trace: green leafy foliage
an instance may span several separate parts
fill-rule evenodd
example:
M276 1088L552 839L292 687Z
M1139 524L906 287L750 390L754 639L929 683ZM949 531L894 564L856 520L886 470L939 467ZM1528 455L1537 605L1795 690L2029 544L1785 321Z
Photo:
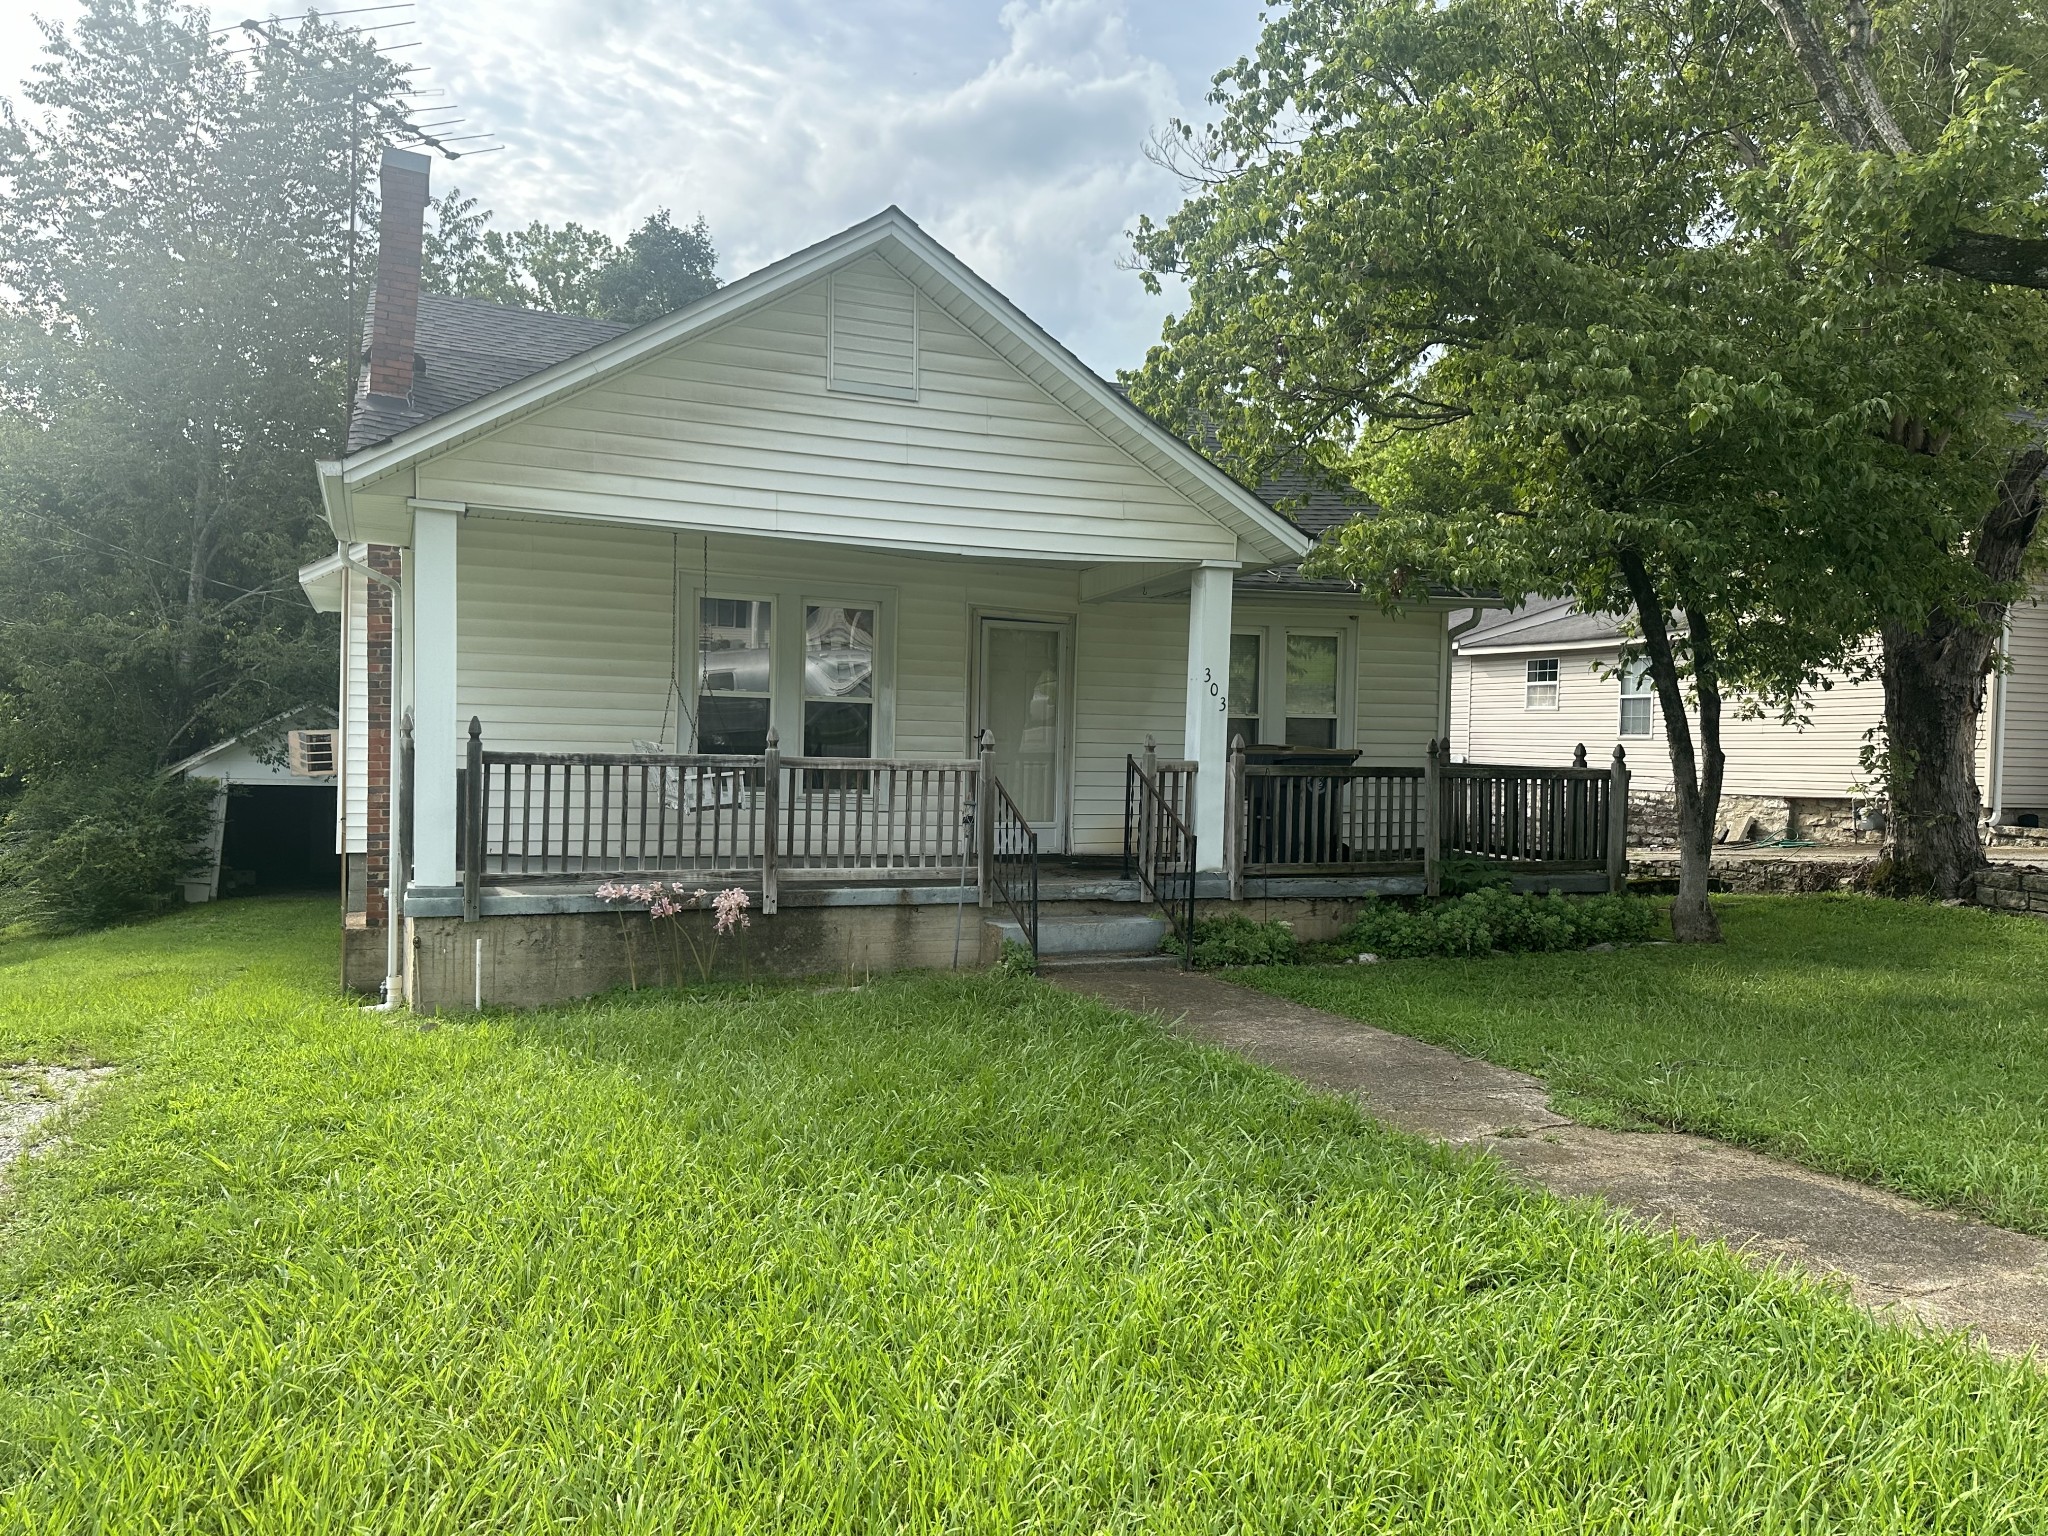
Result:
M343 287L350 209L376 172L374 146L402 128L404 75L365 38L310 18L285 34L212 37L208 15L158 0L88 0L67 28L47 28L42 59L0 118L0 805L11 841L0 896L65 923L134 910L168 893L178 793L153 787L153 774L195 749L335 692L335 621L312 613L296 584L297 566L334 548L319 507L313 462L340 434L354 324Z
M1344 935L1344 947L1352 953L1373 953L1383 958L1468 957L1496 952L1560 951L1604 943L1637 943L1653 937L1661 926L1661 906L1641 898L1613 895L1580 897L1522 894L1490 886L1453 898L1410 905L1371 899Z
M1320 562L1395 605L1431 584L1575 597L1582 608L1630 618L1642 639L1673 759L1685 864L1678 911L1682 937L1712 936L1704 879L1720 786L1723 700L1790 707L1829 670L1853 666L1874 629L2008 591L1956 556L1979 521L2048 370L2048 313L2041 295L1996 291L1915 264L1905 238L1875 267L1870 239L1832 255L1814 242L1815 107L1765 7L1742 0L1632 0L1603 8L1495 0L1301 0L1272 14L1256 52L1218 77L1216 124L1177 139L1191 194L1178 212L1137 230L1138 256L1153 282L1186 284L1187 300L1131 385L1135 398L1192 432L1207 431L1248 476L1283 458L1303 458L1379 506L1334 535ZM1990 144L1956 177L1984 185L2034 161ZM1989 141L2026 125L1970 116Z
M641 324L679 309L717 289L716 251L708 225L701 214L688 226L678 226L665 208L646 218L620 246L604 233L572 222L553 227L537 220L516 231L489 229L492 214L454 188L434 202L435 218L424 243L423 282L429 290L519 306Z
M1283 921L1259 922L1237 912L1220 916L1196 918L1193 928L1192 958L1195 965L1203 969L1292 963L1299 955L1300 945L1291 928ZM1169 933L1162 946L1168 953L1181 954L1186 948L1176 935Z
M17 797L0 824L0 925L59 932L79 930L162 909L172 900L176 882L195 868L194 845L208 825L213 784L151 776L138 780L59 780L44 783Z

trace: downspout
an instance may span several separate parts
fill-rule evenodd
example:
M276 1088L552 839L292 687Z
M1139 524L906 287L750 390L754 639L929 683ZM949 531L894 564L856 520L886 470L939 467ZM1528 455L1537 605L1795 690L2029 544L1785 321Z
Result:
M1451 729L1453 660L1456 641L1475 627L1484 616L1485 608L1474 606L1464 620L1447 626L1441 666L1440 687L1439 732L1448 744Z
M2001 824L2003 815L2003 796L2005 784L2004 757L2006 731L2007 679L2004 670L1995 670L1992 675L1993 705L1987 793L1987 820L1993 828ZM2012 623L2009 609L2002 631L1999 652L2001 659L2009 662L2012 643Z
M388 767L391 778L387 824L387 964L381 1003L369 1006L365 1011L390 1012L399 1007L403 984L400 963L399 915L402 898L402 873L397 851L397 820L403 796L403 754L397 750L397 727L399 691L403 674L402 655L403 625L402 583L354 559L343 545L343 564L389 590L392 595L392 655L389 687L390 695L392 746L388 754Z

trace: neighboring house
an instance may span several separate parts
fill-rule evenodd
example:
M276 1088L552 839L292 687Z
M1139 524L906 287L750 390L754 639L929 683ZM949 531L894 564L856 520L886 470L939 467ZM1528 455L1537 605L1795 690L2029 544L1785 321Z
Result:
M1625 749L1639 801L1669 801L1671 771L1663 724L1641 660L1623 669L1624 631L1615 619L1576 612L1567 599L1545 599L1484 614L1455 638L1450 737L1453 756L1462 760L1545 763L1567 760L1581 743L1594 762L1605 760L1617 744ZM1722 723L1727 766L1720 832L1729 840L1797 838L1825 841L1853 840L1857 815L1874 790L1861 764L1864 745L1883 718L1882 688L1878 680L1842 678L1808 696L1802 725L1785 725L1775 713L1747 719L1731 708ZM1990 680L1978 745L1978 776L1989 822L2037 827L2048 808L2048 610L2030 603L2014 607L2005 644L2011 667ZM1656 836L1660 819L1654 814L1636 816L1639 835Z
M337 780L333 729L311 727L316 711L309 709L217 743L169 767L167 773L215 784L210 826L198 850L202 867L183 883L184 899L192 903L211 901L225 894L340 888L341 862L336 852ZM284 730L296 718L308 728Z
M1125 880L1127 763L1153 743L1174 774L1202 872L1224 869L1228 736L1347 749L1412 779L1445 722L1450 594L1389 618L1341 583L1304 581L1295 568L1319 532L1350 509L1309 489L1297 521L1152 421L894 208L637 329L417 292L427 162L387 151L368 367L344 459L319 467L338 552L303 573L315 606L344 614L340 844L348 859L348 976L358 985L387 974L416 1002L537 1001L619 981L617 924L591 893L598 877L647 870L749 885L764 908L748 939L764 967L824 970L943 963L959 950L960 903L1015 875L995 866L1020 829L964 826L984 760L1043 854L1065 856L1070 882L1043 894L1095 915L1138 894ZM482 778L481 819L469 816L471 780Z

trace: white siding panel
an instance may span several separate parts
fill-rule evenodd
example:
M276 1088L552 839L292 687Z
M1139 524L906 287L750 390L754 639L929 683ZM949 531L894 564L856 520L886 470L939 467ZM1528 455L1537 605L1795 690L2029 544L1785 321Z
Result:
M1443 616L1432 613L1409 614L1397 619L1369 610L1360 615L1358 638L1356 744L1363 750L1359 762L1371 766L1421 766L1426 760L1429 742L1438 732L1442 680Z
M1075 698L1074 851L1107 855L1121 851L1127 756L1142 753L1146 736L1151 734L1162 757L1180 757L1184 750L1188 616L1185 602L1092 604L1081 612L1077 644L1078 674Z
M486 744L500 749L630 751L635 740L661 739L665 710L672 727L676 713L669 687L675 660L673 633L674 564L670 538L647 531L509 522L472 517L460 527L458 584L459 715L481 718Z
M2048 809L2048 604L2037 595L2036 600L2015 605L2011 612L2011 671L2001 680L2005 693L2003 801L2005 812Z
M648 359L631 372L532 413L419 466L416 495L483 508L526 510L857 545L1082 561L1230 559L1236 539L923 298L914 300L914 400L831 390L837 309L847 292L868 280L864 269L822 279L716 331ZM877 352L857 366L879 379L896 365ZM889 330L856 304L863 330Z
M1669 789L1672 777L1663 723L1653 706L1650 736L1619 738L1619 683L1612 675L1620 650L1461 656L1453 663L1453 754L1477 762L1565 764L1582 742L1595 766L1609 760L1617 742L1625 748L1635 783L1644 789ZM1802 728L1787 726L1771 715L1756 719L1739 719L1732 705L1724 720L1725 792L1742 795L1823 798L1844 798L1864 779L1859 760L1866 733L1882 719L1882 691L1878 682L1843 680L1810 696L1805 711L1811 722ZM1526 661L1548 653L1559 660L1558 709L1530 710L1525 705Z

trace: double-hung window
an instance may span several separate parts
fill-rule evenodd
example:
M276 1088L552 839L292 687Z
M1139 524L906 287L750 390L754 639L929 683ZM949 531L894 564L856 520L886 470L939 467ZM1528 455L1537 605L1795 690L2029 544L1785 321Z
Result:
M1339 713L1339 635L1289 631L1286 638L1285 743L1292 747L1333 748L1337 745Z
M1652 731L1653 694L1648 661L1639 659L1628 663L1620 672L1620 696L1618 734L1622 737L1648 737Z
M703 754L763 754L771 721L773 662L773 603L768 600L704 596L699 603L697 714L697 750Z
M1560 707L1559 690L1559 659L1549 658L1530 659L1526 662L1525 683L1525 709L1533 711L1554 711Z
M1260 741L1263 636L1257 632L1232 634L1230 646L1227 740L1233 743L1241 736L1247 745L1256 746Z
M806 604L803 694L803 754L808 757L868 758L874 756L876 610L870 606L819 603ZM865 774L833 772L829 775L817 774L810 788L865 789Z

